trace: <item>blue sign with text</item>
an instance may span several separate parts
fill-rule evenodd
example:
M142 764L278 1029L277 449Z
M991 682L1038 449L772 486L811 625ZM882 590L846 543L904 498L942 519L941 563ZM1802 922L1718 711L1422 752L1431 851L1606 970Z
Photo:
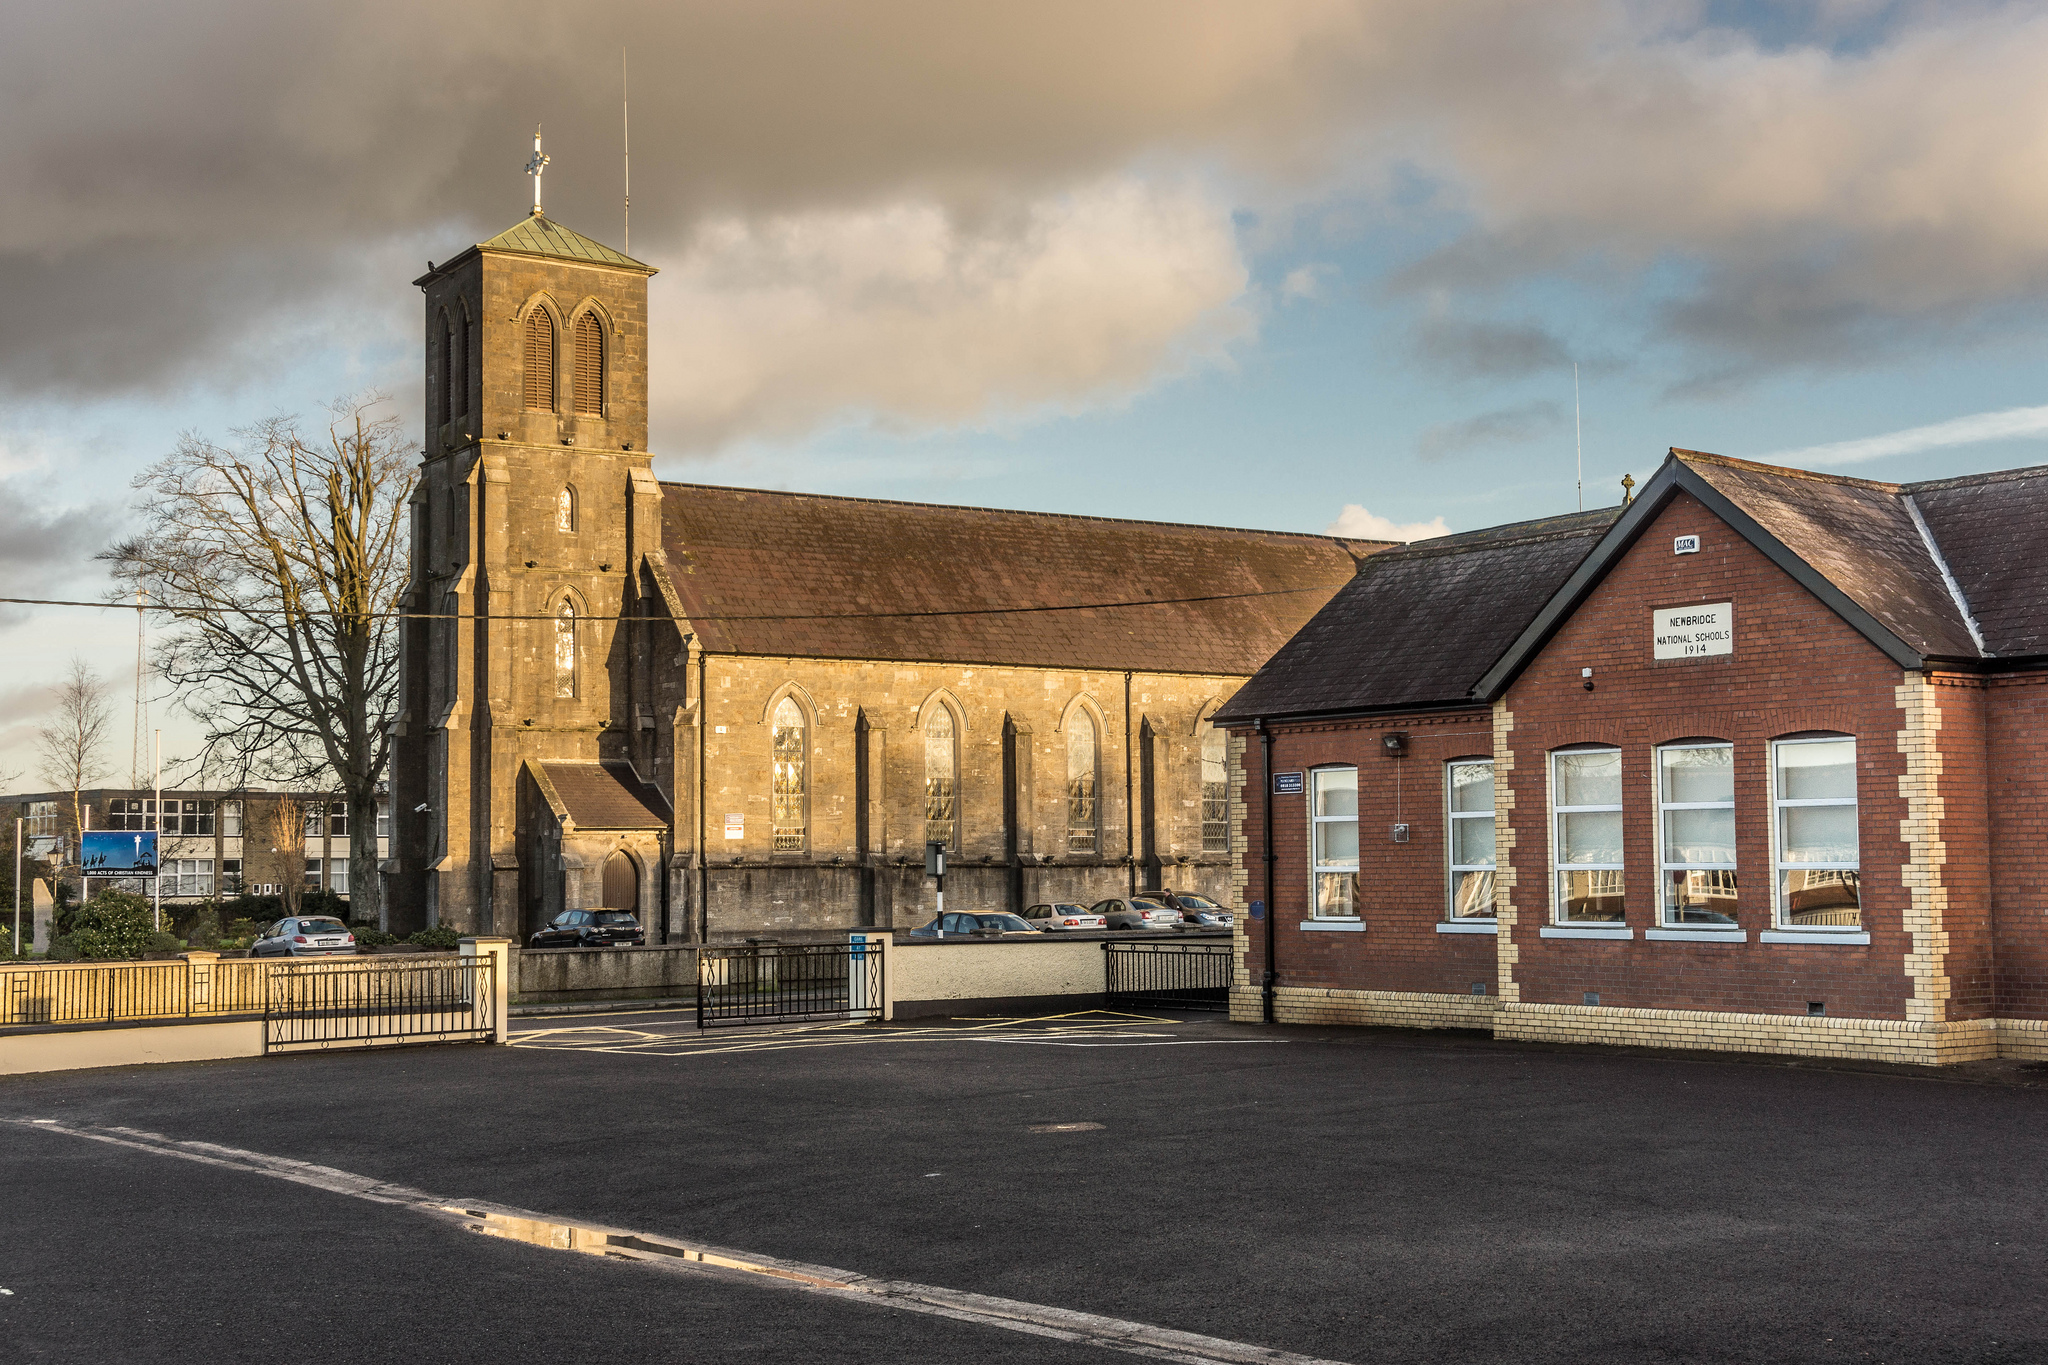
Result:
M1276 794L1300 794L1304 792L1304 773L1297 771L1276 773L1273 776L1273 789Z
M91 876L153 877L157 874L157 832L151 831L86 830L81 835L81 864L85 874Z

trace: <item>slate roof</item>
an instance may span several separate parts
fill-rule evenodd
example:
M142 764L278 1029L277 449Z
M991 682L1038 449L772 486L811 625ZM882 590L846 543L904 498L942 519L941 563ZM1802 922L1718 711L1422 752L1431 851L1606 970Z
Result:
M2039 529L2048 525L2048 465L1905 485L1857 479L1675 449L1632 506L1439 538L1379 554L1217 714L1220 721L1488 701L1507 685L1663 506L1680 491L1692 493L1903 667L2037 665L2048 655L2048 561L2034 551Z
M1906 485L1905 490L1929 527L1991 655L2005 657L2048 653L2048 556L2041 552L2042 531L2048 527L2048 467L2036 467Z
M1689 451L1673 451L1673 455L1769 531L1794 554L1921 654L1973 658L1978 653L1964 618L1904 500L1900 485L1794 470Z
M657 273L656 269L561 225L539 214L533 214L478 246L480 250L558 258L585 263L620 267L649 274Z
M663 504L669 569L690 627L713 653L1250 675L1354 574L1358 561L1390 543L1313 535L664 483Z
M629 764L613 762L545 762L538 764L569 819L581 830L663 829L670 824L669 808L657 787L641 781Z
M1612 507L1429 539L1381 552L1364 562L1357 577L1308 622L1218 713L1217 719L1464 703L1481 674L1503 653L1620 516L1622 508Z

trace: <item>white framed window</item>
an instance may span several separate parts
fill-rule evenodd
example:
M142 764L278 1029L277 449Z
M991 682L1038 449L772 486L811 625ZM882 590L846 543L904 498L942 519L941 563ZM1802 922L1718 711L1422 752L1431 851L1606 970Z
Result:
M1860 862L1855 739L1840 735L1773 741L1772 748L1776 922L1780 928L1819 931L1860 929Z
M1738 928L1733 746L1726 743L1699 743L1662 746L1657 752L1659 862L1661 867L1660 923L1667 928L1730 929Z
M1621 751L1613 748L1560 750L1551 754L1552 840L1554 915L1558 924L1622 924L1625 920Z
M316 858L306 858L305 863L305 888L309 890L316 890L321 889L323 860Z
M1448 869L1448 918L1455 920L1494 920L1494 888L1496 864L1494 770L1490 760L1455 760L1446 765L1446 853Z
M327 861L327 889L337 895L346 896L349 892L349 860L345 858L332 858Z
M241 838L242 832L243 804L238 800L222 801L220 806L222 833L224 838Z
M1311 826L1312 866L1311 897L1313 919L1359 919L1357 896L1359 852L1356 767L1316 769L1311 775Z

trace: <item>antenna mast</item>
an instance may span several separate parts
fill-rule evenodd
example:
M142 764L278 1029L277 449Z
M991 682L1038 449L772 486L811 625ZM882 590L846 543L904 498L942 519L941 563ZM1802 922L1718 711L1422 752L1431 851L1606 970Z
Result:
M623 249L626 254L630 254L630 142L629 91L626 49L622 48L622 123L624 158L624 239Z
M148 708L146 692L145 645L147 589L139 586L136 592L137 620L137 647L134 682L134 707L131 776L132 785L139 788L142 784L146 754L145 737L148 727Z
M1577 492L1578 510L1583 512L1583 447L1579 389L1579 365L1574 361L1575 440L1577 451Z

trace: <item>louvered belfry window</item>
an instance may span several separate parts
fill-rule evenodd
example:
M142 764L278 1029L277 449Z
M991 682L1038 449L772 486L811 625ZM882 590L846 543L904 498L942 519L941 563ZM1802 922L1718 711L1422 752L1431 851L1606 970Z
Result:
M594 314L586 313L576 323L575 334L574 406L577 414L602 415L604 395L604 339L602 325Z
M536 307L528 317L525 327L524 356L524 405L528 410L555 411L555 337L550 316L545 309Z

